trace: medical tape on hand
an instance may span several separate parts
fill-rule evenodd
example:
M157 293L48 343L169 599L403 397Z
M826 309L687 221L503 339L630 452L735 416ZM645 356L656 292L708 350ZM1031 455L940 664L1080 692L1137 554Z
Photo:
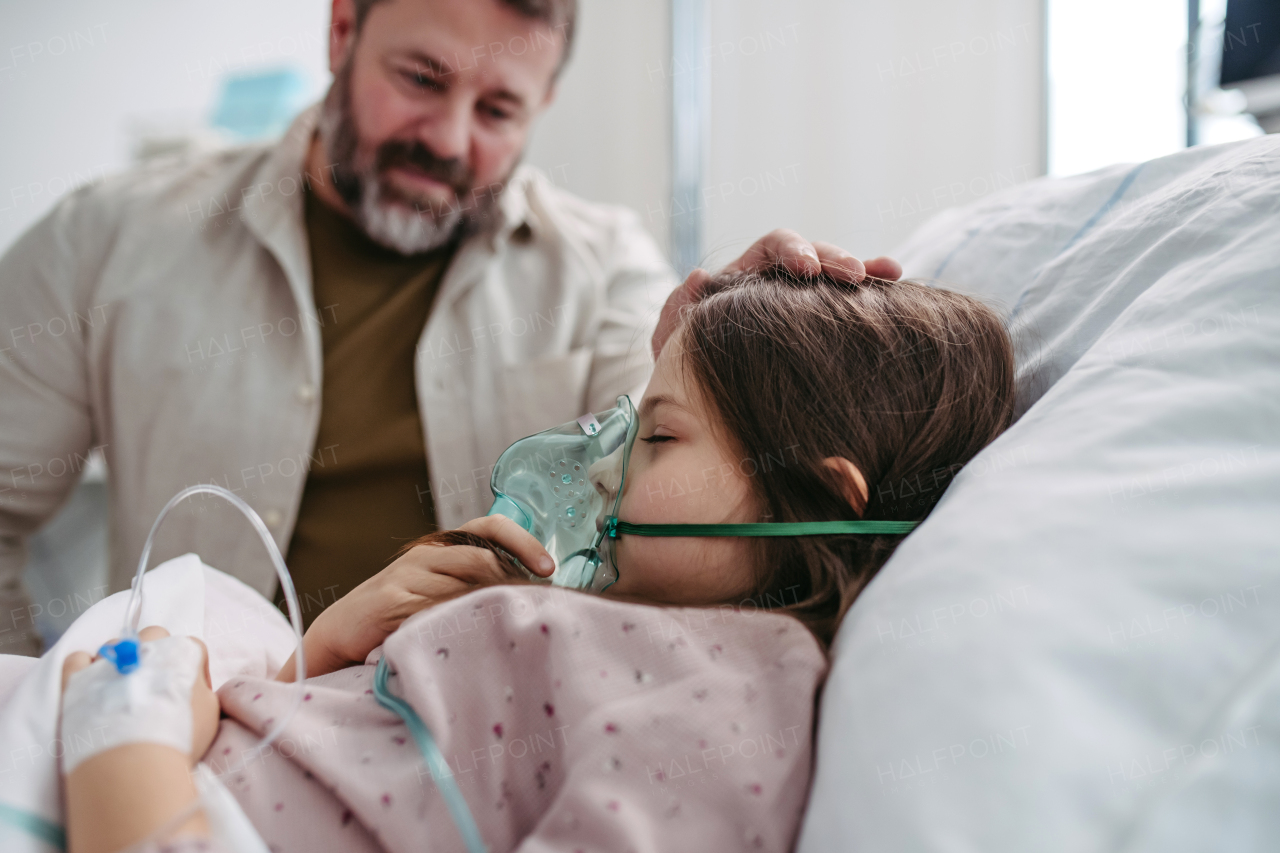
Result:
M195 639L183 636L163 638L139 644L139 668L127 674L120 674L111 662L102 658L70 676L64 695L60 734L64 751L63 765L65 774L94 755L124 744L147 742L171 746L186 755L191 751L193 718L191 695L196 678L202 677L202 649Z

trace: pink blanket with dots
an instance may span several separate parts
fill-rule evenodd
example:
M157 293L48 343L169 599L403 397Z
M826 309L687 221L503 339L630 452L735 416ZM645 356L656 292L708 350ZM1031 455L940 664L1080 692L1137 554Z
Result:
M258 678L233 678L218 692L227 718L206 760L216 769L243 760L246 766L226 782L273 851L386 850L396 853L463 849L438 787L401 719L378 704L372 693L373 665L384 652L392 669L391 690L411 704L433 734L490 851L632 850L647 851L751 849L785 851L792 848L809 787L815 692L826 669L821 648L801 624L785 616L752 610L657 608L540 586L502 586L483 589L416 615L362 665L311 680L302 709L267 754L247 752L258 734L289 708L295 687Z

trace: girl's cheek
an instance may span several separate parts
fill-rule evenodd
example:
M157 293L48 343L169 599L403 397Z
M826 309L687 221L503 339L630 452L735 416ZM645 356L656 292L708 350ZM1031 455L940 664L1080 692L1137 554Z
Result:
M664 563L661 544L658 539L633 536L621 538L614 546L614 557L618 572L618 581L609 590L615 594L636 595L648 598L660 598L668 579L662 576Z
M717 496L702 483L697 482L680 467L675 465L651 470L632 489L628 489L629 509L635 514L635 519L662 523L699 522L708 517L707 509L715 507Z
M669 514L672 510L666 509L668 489L664 485L661 475L653 470L647 470L629 484L625 491L619 516L623 520L635 523L671 522L675 520Z

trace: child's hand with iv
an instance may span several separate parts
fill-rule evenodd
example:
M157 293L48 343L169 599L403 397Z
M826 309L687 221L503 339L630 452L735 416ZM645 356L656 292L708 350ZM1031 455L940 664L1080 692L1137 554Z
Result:
M72 853L120 850L144 839L198 797L190 772L216 736L221 708L210 682L205 644L192 637L171 637L164 628L148 627L139 632L140 668L122 677L113 664L97 655L81 651L70 654L63 663L63 704L60 735L63 744L69 848ZM209 827L199 811L174 831L184 834L206 835Z
M555 571L554 561L539 541L509 518L495 515L474 519L458 529L425 537L426 543L412 545L378 574L367 580L322 612L308 629L304 641L308 676L318 675L360 663L409 617L424 609L487 585L524 580L524 576L496 548L509 554L538 577L547 578ZM295 679L294 659L292 655L275 679L289 682Z

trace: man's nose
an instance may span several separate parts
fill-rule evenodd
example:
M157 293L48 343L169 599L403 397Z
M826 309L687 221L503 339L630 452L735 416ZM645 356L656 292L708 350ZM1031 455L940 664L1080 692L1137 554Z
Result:
M470 144L473 111L469 100L461 97L447 99L440 110L435 111L421 124L417 134L421 142L435 155L441 159L458 159L465 163L469 161L468 157Z
M620 446L614 452L592 464L588 470L588 478L604 500L606 508L611 508L612 502L615 498L621 480L623 452L624 447Z

